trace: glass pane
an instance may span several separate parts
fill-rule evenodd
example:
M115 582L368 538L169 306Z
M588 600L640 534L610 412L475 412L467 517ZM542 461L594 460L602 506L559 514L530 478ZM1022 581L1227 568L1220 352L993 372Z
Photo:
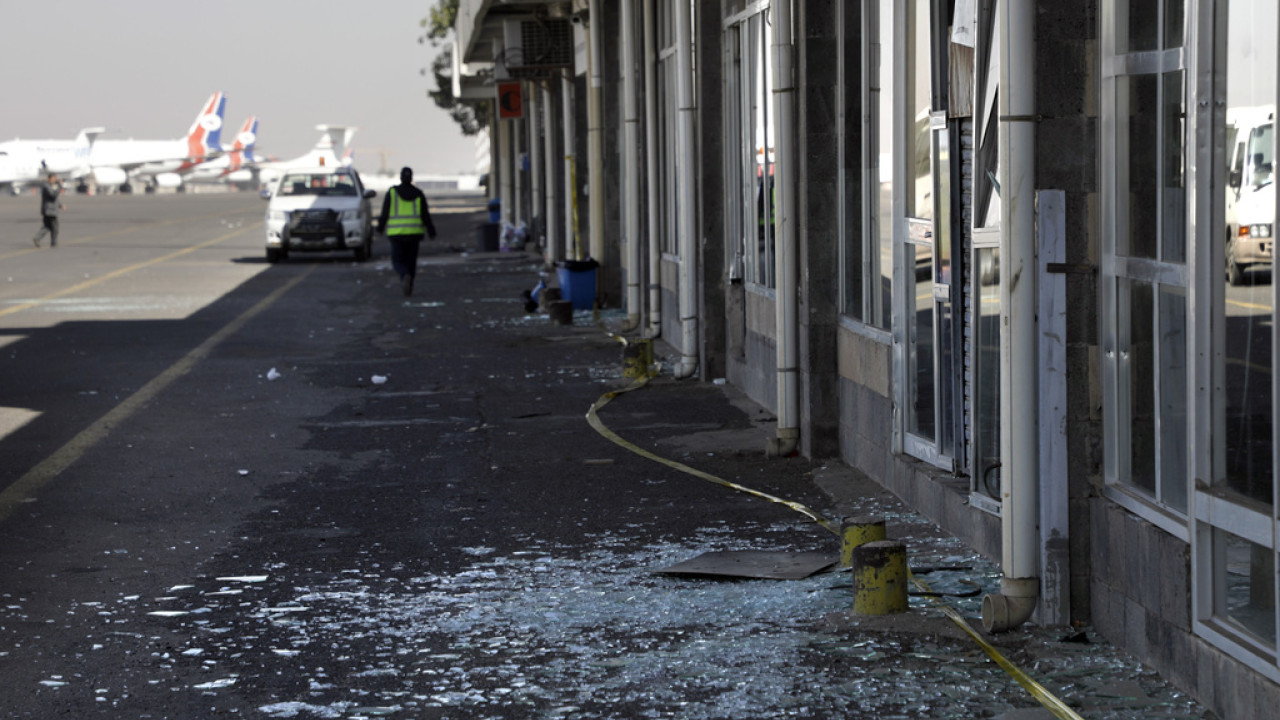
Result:
M1134 52L1154 50L1158 49L1160 36L1159 29L1159 7L1162 0L1128 0L1128 12L1122 18L1128 27L1117 40L1117 49L1121 52Z
M895 0L880 0L878 37L880 42L878 69L879 104L876 110L878 118L875 140L878 144L875 158L878 168L878 187L872 192L872 210L877 229L879 279L877 285L879 296L879 317L872 319L880 328L891 328L892 307L894 230L892 196L894 173L893 120L894 94L893 61L895 50L893 21Z
M750 144L745 142L742 130L743 117L740 111L742 88L742 73L740 27L735 26L728 29L725 36L726 49L728 53L725 72L726 173L725 184L726 191L725 238L731 245L729 279L736 281L743 280L749 239L744 228L753 227L745 221L745 202L743 186L747 184L749 166L744 161L748 154Z
M860 29L858 6L841 4L838 8L840 23L841 66L846 69L839 88L842 113L840 170L841 174L840 229L842 262L841 313L863 321L869 320L864 309L866 303L865 282L867 248L873 246L865 238L861 228L862 160L862 114L860 98L861 78L849 70L862 67L860 56L864 51ZM868 133L875 127L875 104L878 100L878 92L874 86L867 91ZM864 49L874 49L871 44Z
M1163 74L1162 108L1163 125L1160 140L1163 151L1162 162L1162 202L1163 220L1160 231L1163 259L1169 262L1182 263L1186 262L1186 236L1184 152L1186 148L1185 135L1184 72L1178 71Z
M1214 530L1216 556L1221 559L1215 566L1215 614L1252 634L1265 643L1273 645L1276 641L1275 608L1275 572L1274 553L1269 549L1246 540L1223 530Z
M1152 259L1156 259L1159 210L1158 173L1159 128L1158 75L1137 75L1118 79L1116 85L1121 97L1117 107L1127 110L1128 118L1121 118L1120 132L1127 135L1128 191L1128 226L1123 237L1117 239L1117 250L1119 254ZM1123 247L1122 241L1127 239L1127 248Z
M751 50L756 77L752 87L754 124L758 165L756 204L759 227L758 238L760 245L760 273L756 281L769 287L774 287L775 269L775 237L777 202L775 182L772 74L772 63L769 40L766 35L768 31L762 15L755 15L750 20L752 43Z
M935 438L934 394L934 307L931 272L931 245L924 235L932 225L928 222L912 220L908 222L909 235L918 242L905 244L904 248L909 255L905 260L913 269L912 302L908 320L908 377L909 409L908 430L914 434L931 440Z
M1185 28L1185 0L1165 0L1165 13L1163 21L1164 48L1175 48L1183 46L1183 40Z
M975 450L975 476L978 491L998 499L1000 495L1000 327L999 250L991 248L977 250L977 294L978 302L977 325L974 329L976 362L974 381L977 408Z
M950 178L951 170L949 152L949 137L946 130L933 132L937 162L936 194L937 200L937 216L935 224L936 229L934 241L935 255L935 281L940 284L950 284L952 276L952 236L950 222L950 205L951 193Z
M936 434L938 452L949 457L954 455L955 433L955 426L950 420L953 416L950 411L956 407L955 384L949 371L956 364L956 351L953 332L954 317L951 302L935 303L936 312L935 318L938 328L936 336L938 363L938 369L934 374L937 398L936 406L943 411L936 421Z
M1160 430L1160 499L1164 504L1183 512L1187 510L1188 485L1187 468L1187 451L1189 444L1187 418L1187 384L1188 380L1186 291L1181 287L1162 285L1160 289L1159 307L1160 313L1159 349L1160 363L1160 415L1158 419Z
M1273 470L1272 428L1273 424L1272 383L1273 352L1271 338L1274 317L1271 286L1251 284L1247 286L1226 288L1225 326L1226 422L1225 442L1227 486L1232 490L1259 502L1272 504Z
M908 124L907 137L910 143L908 171L911 175L906 203L908 217L928 219L933 217L932 179L931 174L930 94L931 90L929 0L916 0L908 6L907 86L908 116L905 120Z
M1155 392L1156 364L1153 322L1154 298L1152 284L1138 280L1120 280L1121 298L1128 288L1129 336L1127 380L1129 391L1129 483L1153 497L1155 496L1155 460L1156 438Z
M1273 502L1274 477L1273 330L1272 237L1276 198L1272 180L1273 136L1276 84L1276 42L1277 12L1275 3L1233 3L1228 6L1226 83L1227 87L1226 135L1227 187L1223 194L1225 220L1225 296L1215 304L1223 314L1217 321L1224 326L1224 396L1218 411L1225 413L1223 444L1225 478L1217 478L1217 486L1270 506Z
M936 161L936 203L933 245L933 277L935 289L944 289L952 280L952 240L950 220L951 176L948 133L946 129L932 131ZM935 301L936 311L938 368L935 379L937 398L936 407L943 409L936 432L939 452L950 457L954 452L955 430L950 409L956 407L955 388L950 369L957 367L953 329L954 316L950 301L939 302Z

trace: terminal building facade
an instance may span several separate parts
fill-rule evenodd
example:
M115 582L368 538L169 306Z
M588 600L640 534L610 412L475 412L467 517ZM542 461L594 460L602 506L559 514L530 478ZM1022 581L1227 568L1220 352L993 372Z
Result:
M1089 624L1225 717L1261 717L1280 704L1277 462L1273 238L1277 199L1272 180L1280 18L1267 0L1097 0L1085 3L988 0L576 0L572 2L461 0L455 31L455 94L466 101L494 103L492 191L503 200L503 219L528 224L551 262L590 257L598 262L596 293L601 306L626 309L628 329L666 343L674 373L693 382L724 378L778 414L777 435L762 452L840 458L1002 566L1002 587L984 601L983 624L995 632L1029 621L1045 625Z

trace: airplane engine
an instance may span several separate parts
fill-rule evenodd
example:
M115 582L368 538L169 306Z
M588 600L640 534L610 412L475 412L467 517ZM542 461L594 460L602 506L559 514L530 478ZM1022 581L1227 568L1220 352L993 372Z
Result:
M122 169L114 167L102 167L93 169L92 173L95 183L99 185L114 186L125 184L128 179L127 173Z
M156 185L163 188L177 188L183 186L183 181L181 175L174 173L160 173L154 176Z

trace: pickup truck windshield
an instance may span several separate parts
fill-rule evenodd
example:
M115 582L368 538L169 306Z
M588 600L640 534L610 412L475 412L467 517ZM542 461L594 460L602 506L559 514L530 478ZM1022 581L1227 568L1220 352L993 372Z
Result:
M285 196L345 196L354 197L358 195L354 179L351 175L344 173L294 173L285 175L281 183L279 194Z

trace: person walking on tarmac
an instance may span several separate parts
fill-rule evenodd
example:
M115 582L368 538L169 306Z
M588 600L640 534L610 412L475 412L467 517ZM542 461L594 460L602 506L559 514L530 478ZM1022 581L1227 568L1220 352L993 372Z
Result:
M60 197L63 190L63 186L57 174L50 172L45 183L41 187L41 211L43 224L34 237L32 243L39 248L44 234L50 234L50 247L56 247L59 231L59 211L65 209Z
M434 240L436 236L436 230L432 222L426 197L413 183L413 170L405 166L400 173L400 184L390 189L385 195L379 221L379 225L391 244L391 264L399 276L404 295L409 297L412 293L420 245L425 233Z

